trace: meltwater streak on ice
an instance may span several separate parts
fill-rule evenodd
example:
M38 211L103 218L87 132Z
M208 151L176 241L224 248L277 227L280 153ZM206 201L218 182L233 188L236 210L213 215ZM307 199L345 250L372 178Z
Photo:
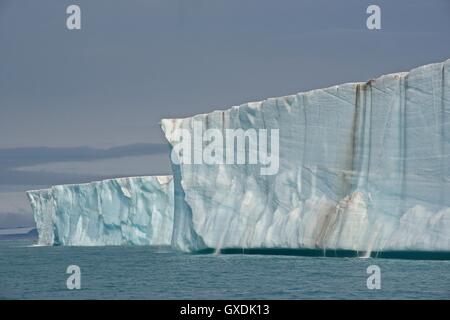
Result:
M190 165L173 163L175 199L173 246L184 251L233 248L354 250L367 257L371 252L397 250L402 251L450 251L450 128L450 59L445 62L422 66L409 72L386 75L366 83L353 83L245 104L223 111L217 111L183 119L163 119L162 125L166 138L172 146L177 142L173 133L179 128L192 131L194 121L201 121L204 129L280 129L280 169L275 176L261 176L258 166L242 165Z
M155 176L153 177L142 177L120 178L81 184L55 186L49 189L32 191L27 192L31 203L39 235L39 245L65 245L88 246L117 245L170 245L172 236L173 222L173 181L171 176Z

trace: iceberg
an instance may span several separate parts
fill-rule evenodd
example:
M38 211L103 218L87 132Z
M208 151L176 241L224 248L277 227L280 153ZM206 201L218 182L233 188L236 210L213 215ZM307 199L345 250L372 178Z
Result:
M450 251L450 59L442 63L431 64L405 72L386 75L364 83L349 83L322 89L235 106L227 110L180 119L163 119L160 124L172 149L171 157L174 179L174 218L172 246L180 250L189 252L207 249L217 250L239 248L350 250L365 253L385 251ZM180 161L173 152L180 142L180 130L194 134L199 122L204 130L212 129L221 132L230 129L275 129L279 134L279 167L274 175L261 175L261 164L239 164L222 161L217 164L207 164L197 161L190 163ZM204 139L201 143L205 147L213 141ZM220 154L224 154L231 146L227 145Z
M34 215L39 236L38 245L102 246L107 245L146 245L165 246L171 244L173 224L173 180L171 176L150 176L142 177L120 178L81 184L54 186L48 189L29 191L27 193Z
M38 231L40 245L167 245L184 252L254 249L259 250L345 250L367 256L380 252L450 252L450 60L399 73L389 74L367 82L351 83L235 106L229 109L181 119L163 119L160 123L170 147L173 176L120 178L83 184L57 186L28 192Z

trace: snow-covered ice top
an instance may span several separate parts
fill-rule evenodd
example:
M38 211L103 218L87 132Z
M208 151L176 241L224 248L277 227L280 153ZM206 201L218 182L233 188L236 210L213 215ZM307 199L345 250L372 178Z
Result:
M170 245L172 236L173 222L173 181L171 176L150 176L144 177L120 178L81 184L55 186L49 189L31 191L27 192L33 211L39 235L39 245L73 245L77 246L106 245Z
M206 165L173 163L175 194L174 232L172 242L175 247L185 251L191 251L209 248L301 248L346 249L366 252L388 250L422 250L429 251L450 250L450 59L445 62L427 65L408 72L386 75L365 83L350 83L293 95L240 105L224 111L217 111L183 119L162 119L162 128L169 143L174 147L179 139L175 133L179 129L185 129L192 133L195 122L200 121L204 129L279 129L279 169L276 175L261 175L258 166L233 164Z

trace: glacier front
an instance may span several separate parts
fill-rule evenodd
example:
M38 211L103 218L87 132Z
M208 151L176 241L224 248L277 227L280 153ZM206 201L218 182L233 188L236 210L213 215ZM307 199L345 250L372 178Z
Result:
M171 245L173 222L173 181L172 176L149 176L145 177L120 178L81 184L55 186L49 189L37 190L27 192L33 211L39 236L39 245L101 246L106 245Z
M173 150L181 140L177 132L181 129L194 134L195 123L201 123L203 129L215 129L223 132L228 129L279 129L279 168L275 175L261 175L260 165L236 164L190 164L172 160L175 193L174 223L172 246L184 251L235 248L271 248L351 250L366 253L381 251L409 250L426 251L450 251L450 59L445 62L427 65L402 73L386 75L364 83L352 83L236 106L229 109L182 119L163 119L161 125L166 137ZM225 145L223 153L237 145ZM212 142L207 139L202 142L206 146Z

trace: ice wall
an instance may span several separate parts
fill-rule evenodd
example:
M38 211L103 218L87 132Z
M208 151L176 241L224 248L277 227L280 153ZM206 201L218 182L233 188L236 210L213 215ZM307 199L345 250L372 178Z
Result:
M32 191L27 192L33 211L39 235L39 245L72 245L76 246L113 245L170 245L171 241L173 225L173 181L171 176L156 176L154 177L143 177L121 178L81 184L55 186L49 189Z
M55 221L55 208L54 204L53 199L52 189L44 189L38 190L28 191L27 194L32 208L38 234L39 237L38 244L43 245L52 245L54 242L54 226L53 222Z
M209 129L279 129L279 143L280 165L276 175L261 175L259 165L220 164L216 165L173 163L175 194L174 232L172 243L178 249L192 251L208 248L301 248L346 249L366 252L389 250L420 250L431 251L450 250L450 61L423 66L406 73L390 74L365 83L350 83L293 95L244 104L224 111L218 111L183 119L162 119L162 128L172 148L178 143L177 129L186 129L193 134L194 121L200 121L204 130Z

